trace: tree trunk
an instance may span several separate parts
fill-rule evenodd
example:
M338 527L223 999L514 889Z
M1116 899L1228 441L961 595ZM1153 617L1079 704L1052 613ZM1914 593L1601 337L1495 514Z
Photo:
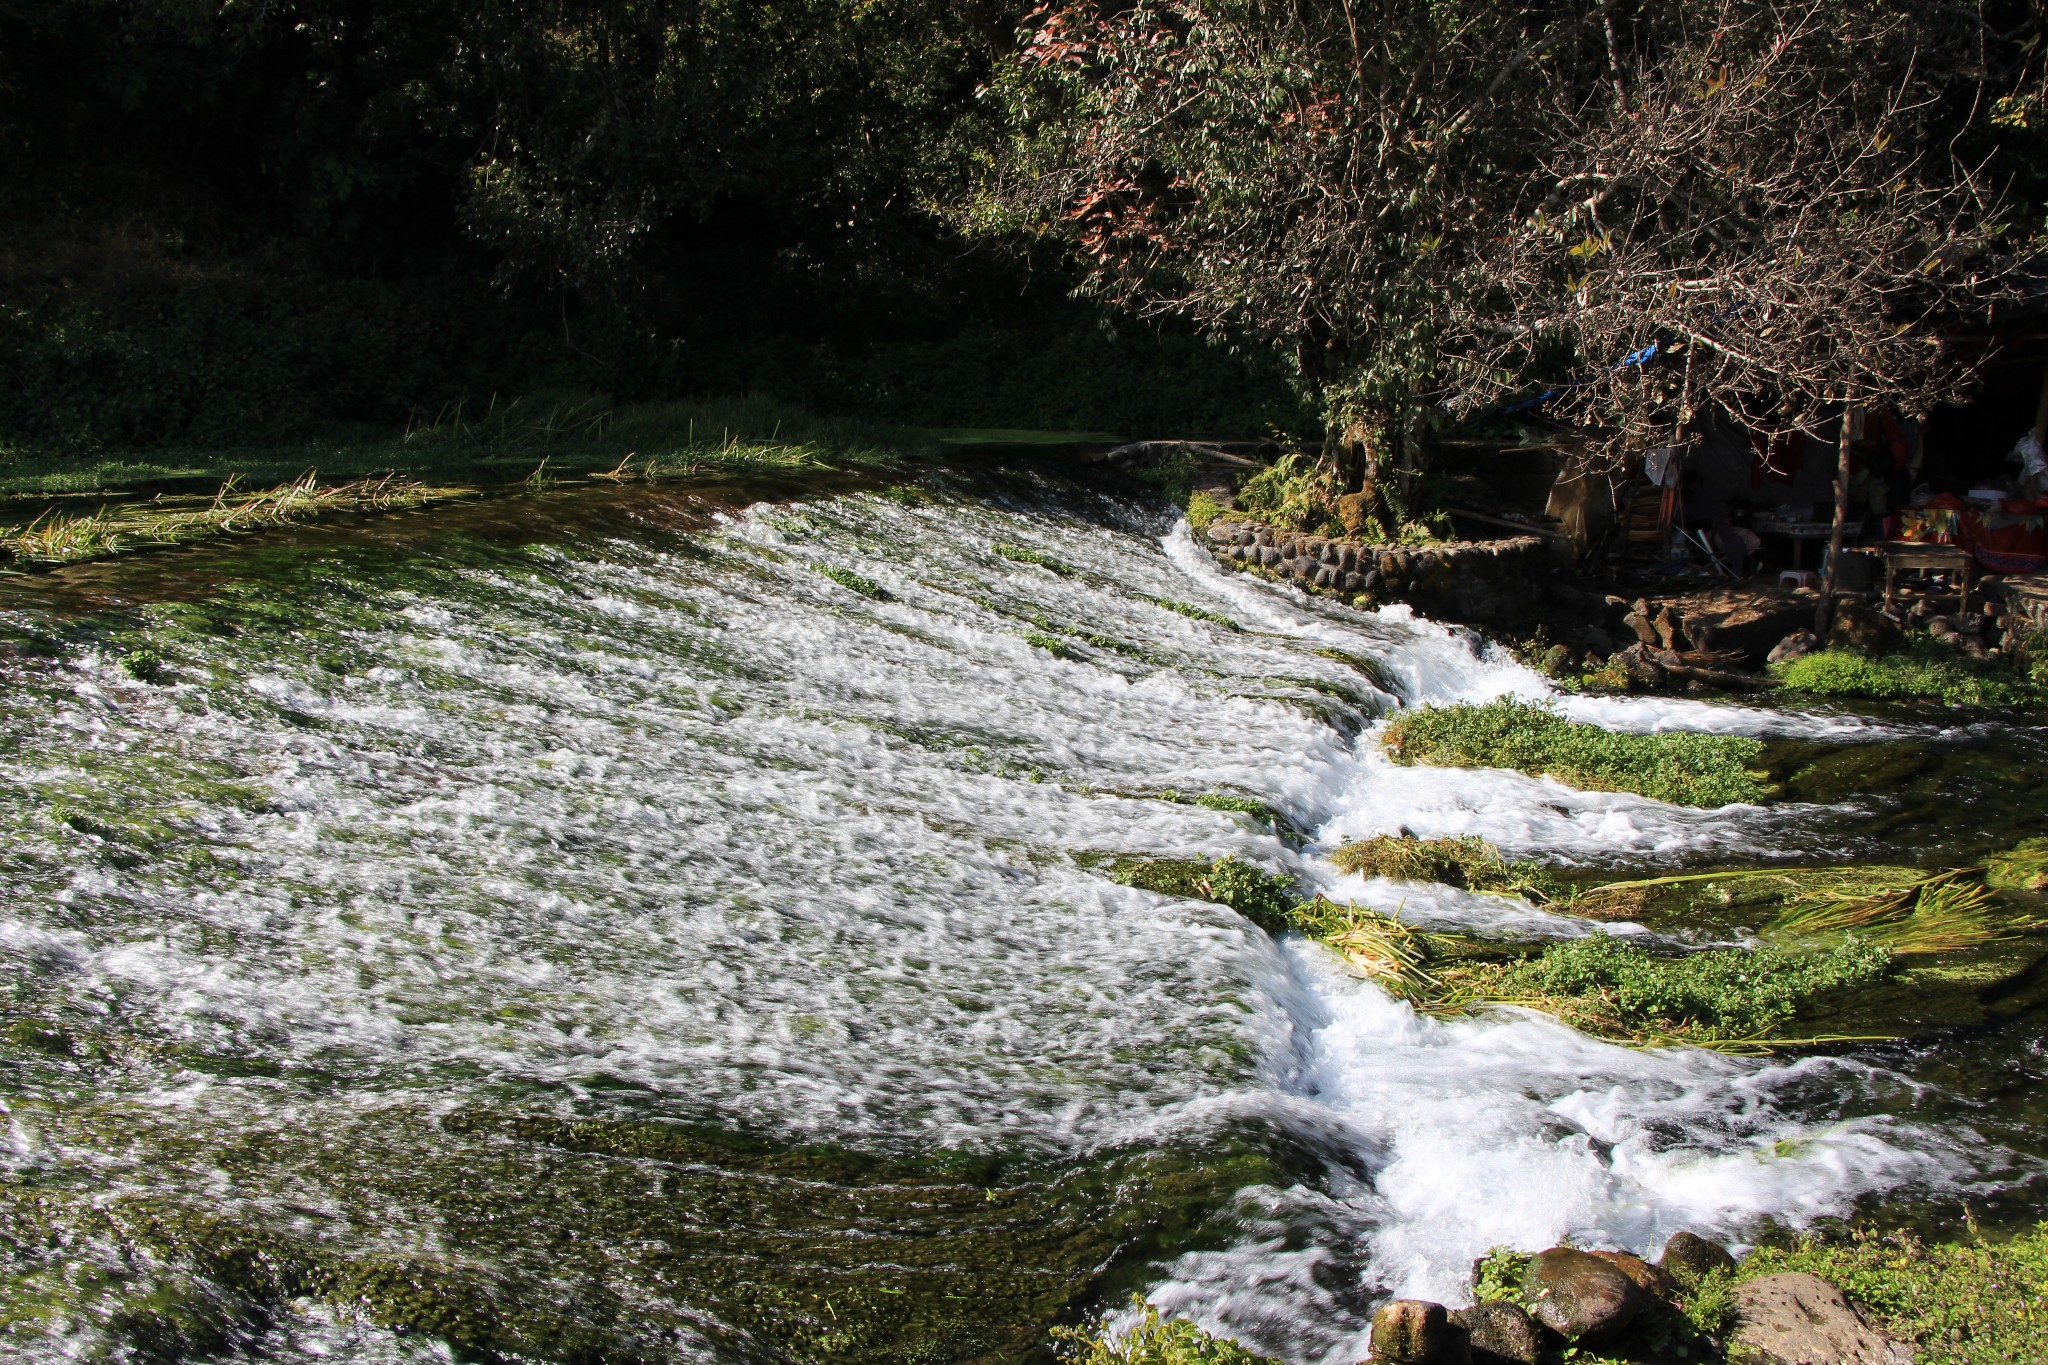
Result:
M2048 369L2044 369L2042 385L2033 432L2034 439L2038 445L2048 448Z
M1838 449L1838 466L1835 502L1828 553L1823 572L1820 600L1816 615L1816 633L1825 637L1831 623L1841 555L1844 547L1849 503L1852 466L1853 430L1858 408L1853 390L1844 406Z

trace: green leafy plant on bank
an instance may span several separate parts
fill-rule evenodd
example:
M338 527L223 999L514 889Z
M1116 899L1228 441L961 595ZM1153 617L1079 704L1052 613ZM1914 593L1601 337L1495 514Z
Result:
M1927 637L1914 637L1903 651L1875 658L1841 650L1822 650L1772 666L1770 671L1787 689L1814 696L1909 702L1923 701L1996 708L2040 708L2048 705L2048 680L2004 662L1975 660Z
M1505 699L1486 703L1423 708L1396 714L1382 735L1382 748L1397 762L1407 765L1504 768L1551 777L1579 790L1631 792L1676 804L1707 808L1766 800L1772 790L1753 768L1764 752L1760 741L1744 736L1683 733L1624 734L1569 720L1541 705Z
M1138 1319L1120 1333L1098 1326L1091 1328L1054 1328L1051 1335L1060 1359L1079 1365L1274 1365L1268 1357L1259 1356L1234 1343L1211 1336L1189 1321L1164 1319L1155 1308L1134 1296L1133 1307Z
M1269 466L1246 478L1237 490L1237 504L1246 515L1285 529L1331 536L1343 535L1344 529L1337 512L1337 500L1344 491L1333 468L1292 451Z
M2013 1236L1997 1238L1976 1234L1951 1242L1927 1242L1909 1232L1854 1231L1845 1237L1807 1239L1788 1247L1762 1247L1739 1266L1738 1281L1795 1270L1821 1276L1873 1311L1889 1335L1913 1345L1918 1365L2002 1365L2040 1360L2042 1340L2048 1339L2048 1223Z

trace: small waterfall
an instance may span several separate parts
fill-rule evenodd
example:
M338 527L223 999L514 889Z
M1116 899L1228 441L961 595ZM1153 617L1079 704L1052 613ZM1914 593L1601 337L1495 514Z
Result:
M9 1169L47 1193L6 1215L109 1249L137 1225L90 1211L106 1203L224 1219L301 1249L305 1264L430 1263L454 1283L551 1284L571 1322L532 1328L696 1360L850 1355L784 1333L850 1329L814 1287L769 1310L664 1267L695 1232L640 1228L645 1208L689 1204L705 1244L770 1245L745 1189L784 1172L756 1149L986 1169L988 1216L1141 1153L1173 1152L1222 1181L1196 1236L1119 1272L1162 1303L1293 1362L1354 1360L1372 1299L1389 1291L1456 1299L1475 1254L1563 1237L1651 1250L1680 1226L1739 1239L1767 1216L1799 1224L1889 1189L1961 1189L2006 1175L2012 1158L1957 1125L1915 1120L1911 1082L1846 1058L1771 1063L1603 1045L1531 1014L1428 1021L1298 939L1274 940L1225 909L1122 887L1102 875L1110 855L1237 856L1425 924L1541 938L1594 930L1515 900L1347 878L1321 856L1339 841L1385 831L1484 835L1512 854L1599 865L1778 855L1837 836L1817 807L1693 811L1506 774L1395 768L1377 754L1373 726L1395 704L1549 693L1547 683L1472 636L1393 609L1361 614L1220 570L1186 533L1137 507L1017 487L1000 497L864 493L727 514L713 528L507 543L457 535L401 555L316 546L265 553L209 591L75 616L16 607L8 627L57 645L6 664L0 965L10 989ZM1857 720L1697 702L1566 698L1567 712L1622 729L1682 728L1851 740L1890 733ZM281 1358L318 1358L343 1336L367 1359L436 1358L305 1293L254 1332ZM74 1359L127 1320L78 1290L64 1331L13 1339L27 1358ZM660 1144L711 1131L746 1135L714 1200ZM982 1225L973 1199L943 1217L1019 1262L1045 1212ZM1175 799L1213 791L1259 798L1310 834L1298 848L1252 818ZM814 1240L852 1258L873 1231L853 1207ZM543 1143L552 1205L537 1197L514 1141ZM121 660L145 647L164 661L157 682L130 677ZM1267 1155L1249 1184L1224 1162L1249 1143ZM1016 1292L1037 1323L1068 1300ZM1068 1194L1076 1229L1110 1207Z

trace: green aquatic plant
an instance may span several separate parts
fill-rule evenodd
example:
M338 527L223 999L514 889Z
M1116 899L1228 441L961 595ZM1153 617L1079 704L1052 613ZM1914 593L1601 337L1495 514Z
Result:
M1540 903L1566 896L1566 886L1538 863L1505 860L1495 846L1476 836L1424 839L1404 834L1379 836L1341 846L1330 854L1330 861L1341 870L1370 877L1413 882L1434 882L1463 889L1519 895Z
M879 601L893 601L895 596L880 584L853 571L839 566L826 565L818 568L820 574L839 585L864 597Z
M1474 1302L1483 1302L1499 1300L1520 1304L1525 1301L1527 1276L1533 1256L1506 1246L1496 1246L1474 1263Z
M1027 643L1058 658L1066 660L1078 660L1081 656L1069 645L1058 637L1042 631L1032 631L1023 636Z
M1186 1319L1163 1319L1157 1310L1135 1295L1132 1304L1138 1319L1120 1333L1101 1328L1054 1328L1051 1335L1060 1359L1079 1365L1274 1365L1268 1357L1259 1356L1234 1343L1211 1336Z
M2013 849L1994 856L1988 862L1986 879L1988 884L1999 889L2033 892L2048 890L2048 839L2035 838L2023 841Z
M165 662L160 654L153 650L144 649L133 651L121 657L119 665L124 673L134 680L146 683L156 683L162 680L165 669Z
M1300 902L1291 879L1267 872L1231 856L1215 860L1124 858L1112 863L1109 876L1118 883L1172 896L1204 900L1226 905L1269 932L1278 933L1291 927L1290 914Z
M1061 577L1075 577L1081 571L1049 554L1031 548L1002 543L998 543L991 546L992 553L1007 560L1043 568Z
M1816 696L2006 708L2039 708L2048 704L2048 685L2002 662L1974 660L1926 637L1914 637L1903 651L1873 659L1845 650L1820 650L1771 667L1771 672L1787 689Z
M1729 947L1666 956L1603 933L1547 946L1540 956L1462 983L1467 992L1507 1003L1527 1003L1595 1034L1706 1044L1764 1043L1822 995L1881 981L1892 970L1892 955L1876 945L1853 939L1832 947L1802 952L1767 946L1754 950Z
M1486 703L1433 707L1401 712L1388 723L1381 744L1392 759L1406 765L1507 768L1554 778L1579 790L1631 792L1676 804L1708 808L1767 800L1772 790L1754 769L1764 752L1761 742L1750 737L1672 732L1628 735L1569 720L1542 705L1504 699Z

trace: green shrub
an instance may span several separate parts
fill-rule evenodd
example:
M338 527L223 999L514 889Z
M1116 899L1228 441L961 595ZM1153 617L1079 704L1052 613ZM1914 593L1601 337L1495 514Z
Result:
M1509 968L1497 984L1504 999L1526 994L1540 1001L1573 1000L1610 1014L1626 1031L1639 1035L1682 1034L1708 1041L1762 1038L1777 1031L1816 998L1835 990L1871 984L1889 974L1892 956L1881 948L1855 940L1818 951L1794 952L1776 948L1710 950L1665 957L1610 935L1597 934L1547 947L1539 958Z
M2048 703L2048 688L2017 670L1992 661L1977 661L1922 636L1911 641L1905 651L1874 659L1846 651L1822 650L1772 666L1771 672L1790 690L1817 696L1906 701L1937 701L1944 704L2007 708L2040 707Z
M1052 1334L1061 1358L1082 1365L1272 1365L1269 1358L1256 1355L1233 1343L1212 1337L1187 1320L1164 1320L1155 1308L1134 1297L1134 1305L1142 1315L1127 1333L1113 1338L1100 1329L1055 1328Z
M1580 790L1633 792L1663 801L1706 808L1767 799L1771 789L1750 767L1762 757L1762 743L1750 737L1683 733L1623 734L1567 720L1543 706L1505 699L1480 705L1455 705L1407 711L1394 716L1381 739L1384 749L1397 762L1414 765L1505 768L1552 777Z
M1326 535L1343 535L1343 526L1336 512L1336 501L1343 491L1333 470L1298 453L1288 453L1272 465L1247 478L1236 493L1239 506L1247 515L1283 528Z

